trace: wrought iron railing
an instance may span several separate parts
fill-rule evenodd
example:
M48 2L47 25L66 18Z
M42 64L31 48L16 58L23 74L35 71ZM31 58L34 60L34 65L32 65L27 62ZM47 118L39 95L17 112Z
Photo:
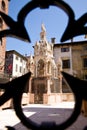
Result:
M0 84L0 88L5 90L4 94L0 97L0 106L4 104L5 102L11 98L13 99L13 104L16 114L20 120L26 127L31 129L34 130L56 130L63 130L67 128L75 122L81 111L82 101L85 100L87 101L87 81L81 80L70 75L64 72L61 73L71 88L75 98L75 107L73 112L71 116L66 121L61 124L56 124L55 122L51 122L47 123L43 122L39 125L27 118L23 113L21 106L22 95L27 81L27 79L28 81L31 75L31 74L30 72L26 74L9 82L4 84ZM52 6L56 6L59 8L60 8L65 11L66 14L68 15L69 19L67 27L61 39L62 42L72 38L75 36L81 35L83 34L87 34L87 28L85 25L87 22L87 13L86 13L77 20L75 20L75 16L73 11L70 6L63 1L61 0L32 0L24 6L20 11L17 18L17 21L14 21L11 17L7 15L2 12L0 12L1 17L2 17L7 25L8 25L9 29L1 31L0 34L0 38L9 35L12 37L21 38L19 39L25 40L30 42L30 38L28 34L24 25L24 22L27 15L28 14L34 9L38 7L41 9L49 8L50 4ZM78 87L79 85L79 89Z

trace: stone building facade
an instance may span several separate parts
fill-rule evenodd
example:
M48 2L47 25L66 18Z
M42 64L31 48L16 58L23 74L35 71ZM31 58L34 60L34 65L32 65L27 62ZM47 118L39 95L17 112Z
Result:
M67 85L61 74L61 71L64 71L77 77L81 79L83 79L87 80L87 41L83 41L73 42L73 41L66 43L55 43L55 38L52 38L50 43L49 43L46 37L46 29L44 25L42 23L40 35L40 40L35 42L34 49L34 56L30 55L31 56L27 57L28 62L26 61L27 62L27 66L25 66L28 70L32 72L32 75L30 80L27 84L25 92L23 95L23 103L27 104L29 103L48 104L56 104L63 101L74 101L74 96L71 90ZM9 59L11 60L11 52L8 52L9 55L7 57L7 64ZM16 53L19 57L21 55L16 52ZM13 68L11 67L13 66L9 66L9 69ZM18 61L14 61L16 65L17 62Z
M60 89L58 84L59 84L58 76L57 67L54 60L53 51L54 44L53 43L49 43L47 40L46 35L46 29L44 25L45 24L42 24L41 29L40 37L40 41L38 41L35 43L34 50L34 57L30 56L29 60L28 61L29 72L30 70L32 73L31 87L29 91L30 95L30 103L46 103L46 104L50 103L51 100L53 100L55 94L53 93L60 93Z
M54 54L56 65L60 64L59 63L59 58L61 62L61 70L66 72L72 75L81 79L87 80L87 41L78 41L76 42L71 42L67 43L55 44L54 47ZM61 87L63 95L65 95L64 97L64 101L66 98L66 102L69 99L67 95L68 93L73 92L69 89L66 88L69 87L65 85L67 84L65 83L63 78L61 74Z
M6 51L5 60L5 73L10 77L8 78L13 78L13 79L17 77L21 76L28 72L27 65L27 58L16 51L14 50L9 50L11 51Z
M2 76L4 74L4 70L5 58L6 44L6 38L4 37L5 38L1 38L0 41L0 75ZM4 12L4 13L8 14L8 10L9 2L11 0L0 0L0 11ZM6 29L7 27L4 21L0 15L0 31Z
M3 80L0 80L0 84L2 82L8 82L9 79L11 81L13 79L23 75L28 72L27 65L27 58L16 51L14 50L9 50L11 51L6 51L5 60L5 70L4 70L6 75L8 75L7 81L5 77L4 78ZM29 103L29 99L28 92L29 85L26 84L24 92L22 96L23 97L22 100L22 105L24 105ZM0 107L0 109L2 109L12 107L12 103L13 103L12 99L9 100ZM3 90L2 88L0 91L0 95L2 95L4 91Z
M56 64L60 63L59 62L58 58L59 60L60 58L61 64L61 69L66 72L75 76L81 79L87 79L87 41L80 41L76 42L73 42L57 44L54 45L54 55Z
M87 41L83 41L73 42L73 41L66 43L55 43L55 39L53 37L50 43L47 41L46 34L46 29L44 25L42 23L40 37L40 41L38 41L35 43L34 50L34 56L30 56L28 59L28 68L32 73L31 82L30 80L29 89L29 103L35 103L52 104L57 103L63 101L73 101L74 99L73 93L69 87L66 83L62 76L61 71L64 71L77 77L81 79L87 79Z

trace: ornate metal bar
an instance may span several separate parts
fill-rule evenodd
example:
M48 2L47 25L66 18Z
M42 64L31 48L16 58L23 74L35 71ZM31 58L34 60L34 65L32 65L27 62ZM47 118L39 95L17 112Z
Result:
M21 106L21 101L24 88L26 83L29 79L31 75L30 71L27 75L26 73L25 75L15 79L10 82L4 84L0 84L0 88L5 90L4 94L0 97L0 106L4 104L5 102L11 98L13 99L14 111L15 109L16 114L21 121L26 127L31 129L34 130L51 130L55 129L56 130L60 129L63 130L65 129L75 122L80 113L83 99L87 100L87 96L86 94L87 90L86 85L87 87L87 81L84 81L76 78L64 72L61 73L69 85L73 92L75 97L75 107L71 117L61 124L59 124L59 125L54 122L48 122L50 123L43 122L39 125L27 118L23 113ZM17 19L17 21L15 21L9 16L8 16L2 12L0 12L0 14L9 28L8 30L4 30L0 32L0 38L7 36L15 37L30 42L30 38L28 34L24 25L24 22L27 15L28 14L34 9L38 7L41 9L49 8L49 6L57 6L57 7L62 9L68 16L69 19L68 24L64 33L61 39L61 41L65 41L79 35L86 34L87 34L87 27L83 25L85 25L87 21L87 13L86 13L77 20L75 20L75 16L74 12L68 4L61 0L32 0L23 7L18 14ZM79 86L79 90L77 86L77 84ZM11 127L7 128L10 130ZM84 86L84 90L83 88ZM21 33L22 32L24 33Z

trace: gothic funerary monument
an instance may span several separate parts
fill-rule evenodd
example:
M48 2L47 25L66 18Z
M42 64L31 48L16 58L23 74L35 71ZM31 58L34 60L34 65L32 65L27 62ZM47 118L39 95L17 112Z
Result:
M28 65L29 67L29 71L31 71L32 72L31 87L29 91L30 95L30 103L39 103L50 104L53 100L54 104L56 102L55 100L59 101L57 100L59 99L58 97L57 93L60 93L60 81L58 79L58 70L54 60L53 53L53 51L54 43L49 43L46 38L46 29L43 23L41 26L40 39L40 41L38 41L35 43L34 50L34 57L32 56L29 57ZM58 98L58 99L54 99L56 95L56 98Z

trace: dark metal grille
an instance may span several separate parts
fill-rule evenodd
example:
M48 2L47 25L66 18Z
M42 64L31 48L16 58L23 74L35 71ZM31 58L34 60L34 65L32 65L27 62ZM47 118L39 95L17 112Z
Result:
M29 73L25 74L25 75L15 79L10 82L0 84L0 88L3 89L4 89L4 93L0 98L0 106L4 104L5 102L11 98L13 99L13 103L14 109L21 122L28 128L32 129L33 130L54 130L64 130L75 122L81 111L82 102L83 100L87 100L87 81L81 80L70 75L64 72L61 73L69 85L74 95L75 99L75 107L73 112L71 116L63 123L59 125L54 122L48 122L50 123L44 122L43 122L39 125L37 125L37 124L26 117L25 116L22 111L21 104L21 100L22 96L25 86L26 83L29 79L31 75L30 71ZM30 38L28 34L27 33L24 23L26 16L34 9L38 7L41 9L49 8L50 4L52 6L57 6L59 9L59 7L63 10L64 10L67 15L68 15L69 19L67 27L61 39L61 42L71 39L75 36L81 35L83 34L87 34L87 27L85 26L84 26L87 22L87 13L83 14L78 20L75 20L75 17L74 12L68 4L61 0L32 0L24 6L20 11L18 14L17 21L14 21L11 17L7 15L2 12L0 12L0 14L3 19L7 25L8 25L9 29L1 31L0 34L0 39L3 37L10 35L12 37L20 38L21 39L30 42ZM79 89L78 87L79 85Z

